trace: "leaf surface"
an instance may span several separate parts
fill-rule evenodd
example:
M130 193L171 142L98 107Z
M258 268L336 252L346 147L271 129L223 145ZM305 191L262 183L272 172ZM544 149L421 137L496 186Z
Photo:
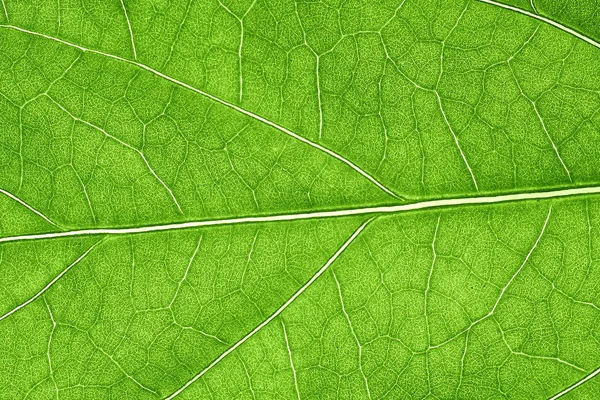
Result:
M600 50L594 5L580 0L562 8L556 2L432 1L157 1L149 0L58 3L3 0L0 18L0 306L0 398L290 398L546 398L587 396L595 390L600 363L600 289L596 282L600 219Z

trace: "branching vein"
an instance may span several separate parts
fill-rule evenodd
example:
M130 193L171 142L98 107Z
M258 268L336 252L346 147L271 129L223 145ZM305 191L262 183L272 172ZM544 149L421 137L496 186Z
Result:
M223 359L252 337L279 315L321 276L329 267L345 250L373 219L369 219L358 228L322 267L296 292L281 306L270 316L245 336L224 352L204 369L183 385L183 386L166 398L168 400L175 398L188 387L204 375Z
M128 27L130 37L131 41L132 49L135 61L136 59L137 61L137 55L132 28L128 14L127 10L124 3L124 0L120 0L121 4L125 17Z
M178 209L179 213L184 214L179 203L173 192L159 176L154 170L145 156L143 152L118 138L110 134L102 128L94 124L77 117L50 96L46 95L51 101L74 120L90 127L102 133L107 137L115 141L138 154L151 174L169 194L174 203ZM87 197L87 190L86 192L85 191ZM89 197L88 202L89 204ZM91 210L91 203L90 208Z
M363 379L365 386L368 398L371 399L371 394L369 385L367 377L363 369L363 347L359 340L348 313L345 307L340 283L333 269L332 268L331 272L337 287L338 294L342 310L351 332L353 338L358 348L359 355L358 360L358 367Z

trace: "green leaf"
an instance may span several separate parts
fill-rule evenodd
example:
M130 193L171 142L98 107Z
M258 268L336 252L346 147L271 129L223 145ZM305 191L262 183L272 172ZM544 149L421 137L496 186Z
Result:
M0 27L0 398L58 399L105 398L273 399L338 398L594 398L600 380L600 287L597 282L600 235L600 15L595 1L395 0L304 1L144 0L41 2L2 0Z

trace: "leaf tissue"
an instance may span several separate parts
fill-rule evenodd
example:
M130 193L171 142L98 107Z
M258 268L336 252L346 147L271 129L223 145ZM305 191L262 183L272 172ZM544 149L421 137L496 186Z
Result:
M0 17L0 399L594 399L600 392L600 227L600 3L596 0L1 0Z

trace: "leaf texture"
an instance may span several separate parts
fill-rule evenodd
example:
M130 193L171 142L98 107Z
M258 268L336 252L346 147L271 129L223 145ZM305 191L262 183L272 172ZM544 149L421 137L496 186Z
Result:
M395 0L306 1L144 0L41 2L2 0L0 27L0 398L59 399L98 398L280 399L381 398L493 399L594 398L600 369L600 288L597 283L600 218L600 13L595 1Z

